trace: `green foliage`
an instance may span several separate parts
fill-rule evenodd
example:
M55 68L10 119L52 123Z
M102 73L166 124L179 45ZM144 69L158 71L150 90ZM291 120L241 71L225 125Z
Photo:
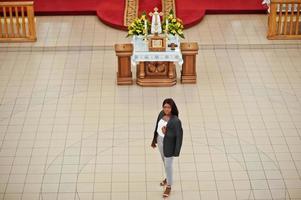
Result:
M177 35L178 35L182 38L184 38L184 34L183 30L184 28L183 23L181 19L175 17L174 14L173 10L171 10L168 16L166 16L162 26L163 30L168 32L168 34ZM168 21L168 25L166 30L166 28L166 18Z
M135 35L144 35L148 34L150 27L150 22L148 20L145 12L143 12L140 18L135 19L128 27L128 33L127 37ZM147 27L145 30L145 22Z
M184 34L183 30L184 28L183 23L181 19L175 17L174 14L174 13L172 9L169 13L169 15L165 17L164 21L162 24L162 30L167 31L169 35L170 34L175 35L179 35L179 37L184 38ZM145 35L149 34L151 26L150 22L148 21L147 16L145 12L143 12L140 18L136 18L128 27L128 32L127 37L137 35ZM166 27L166 18L168 21L168 26L166 30ZM146 30L145 27L145 22L146 24Z

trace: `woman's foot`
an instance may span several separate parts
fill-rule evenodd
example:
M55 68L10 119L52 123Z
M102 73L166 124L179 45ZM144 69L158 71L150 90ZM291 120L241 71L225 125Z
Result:
M163 194L163 197L168 197L170 194L171 190L171 186L169 185L167 185L165 190Z
M166 177L161 183L160 181L160 186L165 186L167 184Z

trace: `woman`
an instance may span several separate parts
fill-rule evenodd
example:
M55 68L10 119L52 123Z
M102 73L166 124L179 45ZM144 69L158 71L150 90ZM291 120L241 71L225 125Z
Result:
M164 164L166 177L160 184L162 186L166 186L165 190L162 197L168 197L170 193L173 180L173 158L179 156L181 148L182 143L183 133L181 122L178 117L178 110L176 105L173 99L169 98L164 100L162 105L163 109L159 114L157 119L156 126L153 139L151 146L154 148L158 147Z

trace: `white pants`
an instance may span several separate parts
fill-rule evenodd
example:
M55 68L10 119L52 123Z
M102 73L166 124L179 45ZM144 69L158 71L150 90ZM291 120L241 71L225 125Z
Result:
M163 140L164 138L162 136L158 135L157 139L157 143L159 151L161 155L162 160L164 164L165 171L167 183L167 185L172 185L173 183L173 158L175 157L166 157L164 156L163 147Z

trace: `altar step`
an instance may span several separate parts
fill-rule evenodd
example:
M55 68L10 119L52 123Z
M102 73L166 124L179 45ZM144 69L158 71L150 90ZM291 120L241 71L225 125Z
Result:
M235 14L244 13L266 13L266 8L262 4L262 0L247 0L249 1L241 0L175 0L176 13L177 17L183 20L185 28L188 28L195 25L201 21L206 14L220 14L237 13ZM124 1L122 4L119 0L112 0L108 3L107 1L102 1L98 4L97 9L97 14L104 23L113 27L126 30L126 28L123 24L124 10L125 5ZM143 4L139 8L139 15L142 11L146 11L148 13L153 10L154 7L158 7L161 11L161 1L159 0L148 1L144 0L140 0L140 4Z
M96 14L102 22L115 28L121 29L125 30L124 21L124 17L125 1L119 0L102 1L92 0L54 0L50 1L42 0L35 0L35 10L37 15L60 15L64 14L68 15L83 14ZM220 14L243 13L266 13L266 8L261 4L262 0L190 0L176 0L175 3L177 17L182 19L186 28L190 27L200 22L205 15L206 14ZM139 14L143 11L151 12L156 5L161 10L161 0L138 0L142 4L139 9Z

